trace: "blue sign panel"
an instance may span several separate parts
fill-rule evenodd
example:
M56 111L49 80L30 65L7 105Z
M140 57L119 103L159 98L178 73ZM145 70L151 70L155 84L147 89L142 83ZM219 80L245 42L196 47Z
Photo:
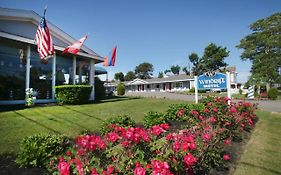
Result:
M218 73L206 73L200 76L199 75L197 85L198 83L198 89L227 89L227 83L226 74Z

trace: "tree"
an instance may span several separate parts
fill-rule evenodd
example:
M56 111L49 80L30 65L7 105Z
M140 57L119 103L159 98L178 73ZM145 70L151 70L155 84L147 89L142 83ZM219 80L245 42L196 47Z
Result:
M163 78L164 77L163 72L159 72L158 77L159 78Z
M205 48L203 56L201 58L195 53L190 54L189 57L190 62L193 64L193 73L196 75L200 75L206 72L211 71L221 71L221 68L225 68L228 64L224 61L225 58L229 56L229 52L226 47L217 46L216 44L212 43Z
M135 71L136 76L141 79L150 79L152 75L154 68L153 70L153 65L149 63L145 62L143 63L139 64L141 65L136 66Z
M164 74L170 73L171 71L172 70L168 70L168 69L164 71Z
M262 19L258 20L249 26L252 31L253 32L240 40L240 44L236 46L239 48L244 49L241 55L241 60L248 60L252 62L251 73L252 73L250 77L249 81L259 86L260 85L266 84L267 90L275 83L281 83L281 76L278 71L281 66L281 13L275 13L269 17Z
M135 73L133 71L129 71L129 73L128 71L124 78L125 81L131 81L135 79L136 77Z
M124 81L124 74L121 72L117 72L119 73L115 73L114 78L115 80Z
M171 67L171 71L174 75L178 75L181 69L182 68L178 65L174 66L176 65L172 65Z
M183 73L184 71L186 75L190 75L190 71L186 68L188 67L183 67L182 69Z

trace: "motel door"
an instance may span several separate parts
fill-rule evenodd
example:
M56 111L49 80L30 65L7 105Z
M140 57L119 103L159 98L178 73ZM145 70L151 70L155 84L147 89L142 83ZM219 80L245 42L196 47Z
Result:
M165 83L163 83L163 89L165 92L166 86L165 88Z

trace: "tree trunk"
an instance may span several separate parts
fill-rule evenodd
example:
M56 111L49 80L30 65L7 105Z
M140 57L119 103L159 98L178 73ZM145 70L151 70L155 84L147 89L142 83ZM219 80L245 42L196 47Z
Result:
M260 94L260 85L257 85L257 94Z
M266 83L266 91L268 92L270 88L270 83Z

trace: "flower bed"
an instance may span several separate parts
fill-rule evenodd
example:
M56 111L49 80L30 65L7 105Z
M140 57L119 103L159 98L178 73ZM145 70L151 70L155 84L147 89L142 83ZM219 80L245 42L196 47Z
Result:
M90 134L80 135L77 137L73 146L69 148L65 155L54 158L50 163L48 168L52 173L65 175L72 174L90 174L94 175L103 174L107 175L112 174L126 174L143 175L148 174L159 175L182 174L201 174L219 166L224 166L225 162L229 161L232 157L225 151L225 147L231 143L233 139L241 138L241 134L250 131L254 126L257 119L254 114L255 106L247 102L232 103L228 104L229 99L224 97L216 98L207 97L198 105L193 104L187 105L184 104L171 106L163 116L166 117L164 121L170 121L170 124L166 123L154 125L146 129L143 127L127 127L111 124L108 126L109 130L103 136ZM177 121L183 123L180 128L175 129L172 123Z

